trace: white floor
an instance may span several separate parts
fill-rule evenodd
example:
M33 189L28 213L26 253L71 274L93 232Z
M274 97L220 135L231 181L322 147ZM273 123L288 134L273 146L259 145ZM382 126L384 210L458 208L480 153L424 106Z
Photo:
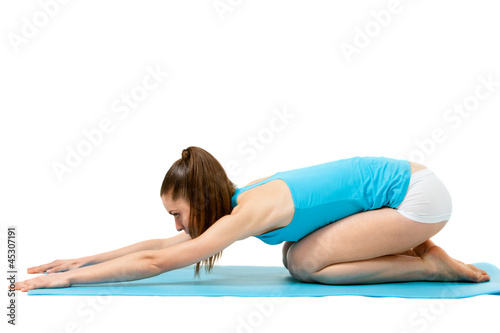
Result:
M420 300L389 298L343 297L299 298L287 298L276 300L277 304L272 299L262 298L241 298L225 297L215 298L193 297L112 297L107 298L93 297L27 297L23 294L19 300L19 311L18 326L8 332L103 332L134 331L165 332L171 330L178 332L270 332L299 331L330 332L336 330L347 332L391 332L398 333L429 332L440 332L489 331L496 326L500 297L496 296L483 296L465 299L437 300Z

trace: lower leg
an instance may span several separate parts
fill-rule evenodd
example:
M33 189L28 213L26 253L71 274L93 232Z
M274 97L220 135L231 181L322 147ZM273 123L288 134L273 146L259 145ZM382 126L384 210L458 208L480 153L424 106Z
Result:
M328 284L377 283L401 281L420 281L424 280L443 281L461 281L482 282L490 280L488 274L472 265L467 265L448 256L445 251L428 240L445 226L447 221L435 223L420 223L407 218L390 208L382 208L376 210L361 212L332 223L306 236L287 249L286 258L287 268L292 276L304 282L316 282Z
M431 269L420 257L415 257L404 255L390 255L367 260L341 263L328 266L311 275L308 282L313 282L327 284L365 284L412 281L430 281L434 279Z
M416 256L400 255L390 255L367 260L339 263L328 266L304 278L304 282L313 282L327 284L357 284L380 283L414 281L457 281L480 282L489 281L490 278L487 272L472 265L467 265L451 257L440 247L435 245L432 241L429 240L412 249Z

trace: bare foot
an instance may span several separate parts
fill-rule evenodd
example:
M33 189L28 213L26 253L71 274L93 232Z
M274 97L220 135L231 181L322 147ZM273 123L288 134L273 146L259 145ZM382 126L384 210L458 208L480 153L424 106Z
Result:
M431 281L457 281L480 282L485 282L490 280L490 277L487 272L472 265L466 264L451 257L440 247L436 245L430 240L413 249L422 259L428 263L431 271Z

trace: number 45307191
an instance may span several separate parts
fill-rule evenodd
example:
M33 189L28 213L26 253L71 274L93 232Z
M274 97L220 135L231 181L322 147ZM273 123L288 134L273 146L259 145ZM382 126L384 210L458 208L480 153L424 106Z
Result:
M9 267L10 269L14 269L15 268L16 248L16 232L15 228L8 228L8 236L7 234L8 240L8 257L7 255Z

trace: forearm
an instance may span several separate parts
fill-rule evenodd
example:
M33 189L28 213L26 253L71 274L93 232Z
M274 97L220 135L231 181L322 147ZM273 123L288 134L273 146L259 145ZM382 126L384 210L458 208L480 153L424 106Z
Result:
M86 257L84 257L88 265L92 265L104 262L124 256L133 253L141 251L153 250L160 249L164 243L164 239L151 239L134 244L115 250L94 255Z
M157 250L169 247L186 241L191 239L191 237L185 233L180 233L177 235L169 238L161 239L153 239L144 241L112 251L90 256L83 258L86 263L85 265L91 265L96 264L117 258L132 253L142 251L153 250Z
M161 272L156 266L152 264L152 255L151 251L139 251L122 256L108 261L66 272L60 274L67 274L70 284L83 283L116 282L142 279L160 274Z

